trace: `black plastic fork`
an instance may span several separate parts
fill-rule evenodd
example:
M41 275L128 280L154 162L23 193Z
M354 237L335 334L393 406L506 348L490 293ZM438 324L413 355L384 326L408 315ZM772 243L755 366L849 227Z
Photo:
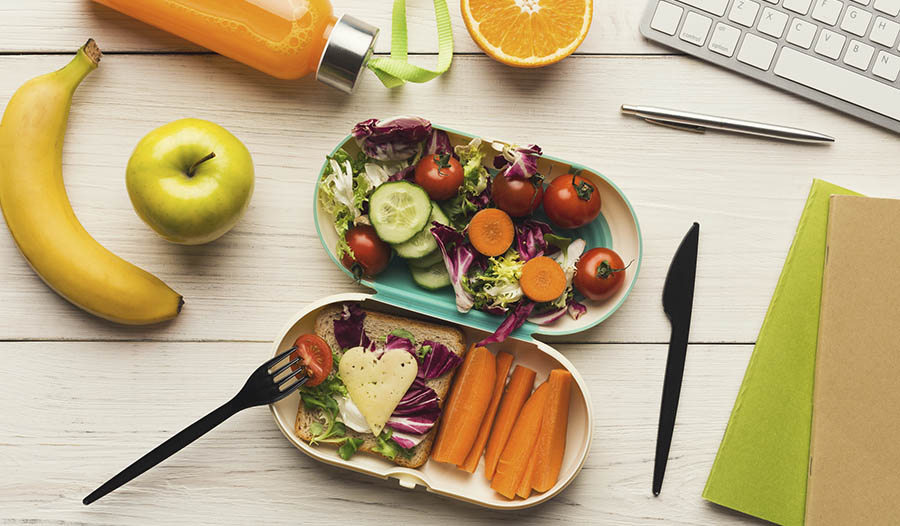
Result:
M256 406L274 403L284 398L303 385L309 380L306 370L300 363L301 358L297 357L273 372L274 368L294 351L297 347L292 347L263 364L253 372L241 390L229 401L167 440L120 472L83 499L83 504L88 505L134 479L199 438L241 410ZM295 372L289 371L295 364L301 367Z

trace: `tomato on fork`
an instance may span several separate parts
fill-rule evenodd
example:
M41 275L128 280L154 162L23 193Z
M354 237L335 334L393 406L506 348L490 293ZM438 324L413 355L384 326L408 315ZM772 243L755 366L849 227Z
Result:
M305 386L318 386L331 373L333 365L333 356L330 347L325 340L315 334L304 334L297 338L294 345L297 349L289 355L291 361L299 357L301 362L292 366L292 371L298 371L301 367L305 368L306 374L310 377Z

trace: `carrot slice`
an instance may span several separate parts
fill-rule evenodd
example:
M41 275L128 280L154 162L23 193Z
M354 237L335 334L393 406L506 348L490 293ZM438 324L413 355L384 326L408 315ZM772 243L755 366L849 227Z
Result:
M556 369L551 372L548 382L548 398L541 426L532 456L535 463L534 471L531 478L531 487L537 491L544 492L553 487L557 482L565 451L567 427L570 399L573 378L570 372L562 369Z
M486 256L492 257L504 254L512 244L514 237L514 228L512 220L507 213L502 210L494 208L487 208L476 213L470 221L468 227L469 240L477 251Z
M490 487L507 498L514 498L527 469L528 463L535 445L547 399L548 391L548 385L545 381L535 391L524 405L514 426L510 437L499 459Z
M491 400L475 441L466 459L459 467L464 470L473 474L481 458L492 427L507 378L513 359L513 355L500 351L496 358L497 373Z
M528 464L524 475L520 483L516 492L516 495L524 499L526 499L530 497L532 490L531 483L535 467L535 457L533 449L529 457Z
M560 297L565 290L567 282L565 273L559 264L554 260L545 256L540 256L528 260L523 266L519 282L523 292L532 301L540 303L554 300Z
M518 364L513 372L505 392L502 397L485 452L485 475L488 480L492 479L500 456L508 440L513 427L522 407L532 390L536 374L533 370Z
M471 449L490 402L496 376L496 361L492 353L485 347L476 347L468 352L457 375L442 416L442 421L432 452L432 460L457 464L463 463Z

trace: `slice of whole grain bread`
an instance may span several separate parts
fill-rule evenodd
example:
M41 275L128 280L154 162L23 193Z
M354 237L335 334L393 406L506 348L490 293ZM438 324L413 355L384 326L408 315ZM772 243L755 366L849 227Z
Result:
M412 333L418 343L428 339L440 343L461 357L466 351L464 334L456 328L365 310L366 316L363 324L365 332L371 340L382 340L393 330L404 329ZM325 307L317 317L315 324L315 332L326 341L333 350L342 352L334 336L333 320L341 315L343 308L341 304ZM437 427L436 424L428 433L422 442L410 450L412 455L408 458L400 454L393 460L400 466L415 468L421 466L429 457ZM312 437L310 426L322 418L321 410L310 410L300 401L294 432L303 440L309 442ZM456 369L437 378L426 380L425 383L436 392L442 407L456 372ZM373 451L377 444L376 437L370 433L360 433L347 428L347 436L364 440L358 450L375 454L384 459L384 457Z

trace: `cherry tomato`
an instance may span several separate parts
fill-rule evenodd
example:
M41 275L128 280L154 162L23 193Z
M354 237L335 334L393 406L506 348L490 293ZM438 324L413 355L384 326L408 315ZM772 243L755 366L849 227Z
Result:
M349 269L359 278L364 275L371 277L377 275L387 267L391 254L391 247L377 236L375 229L369 225L362 224L353 227L348 230L345 236L346 241L353 253L352 258L349 253L342 256L342 264Z
M597 187L587 179L579 175L567 174L555 179L550 183L544 194L543 201L544 210L549 219L557 226L568 229L581 227L593 221L600 214L601 200Z
M576 272L574 278L574 285L577 290L586 297L595 301L603 301L613 296L622 286L625 280L625 272L626 268L620 256L610 249L598 247L590 250L583 254L576 265Z
M443 155L439 154L429 155L420 160L415 168L414 182L423 187L433 201L440 201L448 199L458 194L459 189L463 182L463 169L459 162L448 153Z
M315 334L305 334L296 339L294 346L298 349L289 356L291 361L299 357L301 362L292 366L292 371L298 371L302 365L306 370L306 374L311 378L306 382L305 386L315 386L321 383L331 373L333 365L333 356L330 348L326 341Z
M540 178L534 177L527 179L511 179L499 173L493 180L491 192L492 199L497 207L506 212L512 217L523 217L531 215L541 204L544 193L542 182Z

